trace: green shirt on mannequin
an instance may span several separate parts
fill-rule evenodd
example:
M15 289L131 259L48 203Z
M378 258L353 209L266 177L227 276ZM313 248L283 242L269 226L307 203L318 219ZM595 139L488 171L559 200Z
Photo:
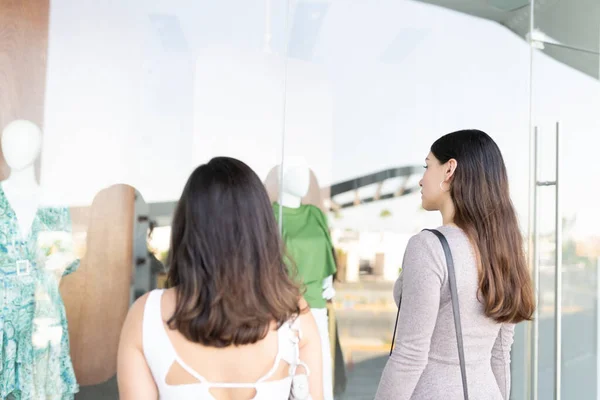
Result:
M326 301L322 296L323 286L323 280L336 273L336 266L333 254L333 247L324 213L317 207L310 205L302 205L298 208L282 207L283 222L282 237L286 247L287 255L296 266L298 277L305 288L304 298L311 308L326 308ZM279 203L274 203L273 208L277 220L279 221Z

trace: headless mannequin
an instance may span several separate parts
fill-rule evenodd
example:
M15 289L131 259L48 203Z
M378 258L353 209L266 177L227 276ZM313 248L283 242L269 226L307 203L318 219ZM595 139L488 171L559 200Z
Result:
M16 215L22 237L26 238L30 232L40 204L40 188L36 180L34 164L41 151L42 137L40 129L32 122L21 120L12 121L3 131L1 138L2 152L11 171L10 177L1 184L6 197Z
M292 159L284 166L282 186L282 192L280 204L284 207L291 208L299 208L302 204L302 198L306 196L308 192L310 184L310 169L303 159L300 158L296 159ZM311 311L316 321L321 339L323 359L323 386L324 400L333 400L332 362L329 332L327 309L311 308ZM333 277L329 276L323 280L323 299L331 300L335 293L333 286Z

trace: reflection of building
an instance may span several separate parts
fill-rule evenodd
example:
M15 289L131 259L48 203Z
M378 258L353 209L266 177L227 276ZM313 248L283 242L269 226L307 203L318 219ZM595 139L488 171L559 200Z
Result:
M391 232L371 232L365 231L361 232L333 229L332 236L335 247L344 255L342 260L338 260L342 265L343 274L337 278L344 282L357 282L364 275L380 280L393 281L397 279L402 263L403 254L410 235Z
M401 197L417 191L419 186L415 183L414 176L419 176L422 172L422 168L415 166L404 166L404 167L389 169L366 175L360 177L337 183L331 186L331 209L335 211L345 208L357 206L363 204ZM344 201L344 194L352 194L352 201Z

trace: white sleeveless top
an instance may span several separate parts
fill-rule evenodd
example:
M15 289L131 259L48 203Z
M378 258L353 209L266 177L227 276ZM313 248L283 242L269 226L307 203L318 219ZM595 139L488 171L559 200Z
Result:
M210 393L210 388L250 388L256 390L256 396L251 400L288 400L293 386L296 399L310 399L308 392L308 367L299 360L299 341L301 334L298 317L292 322L284 323L278 330L278 352L271 370L264 376L254 383L219 383L209 382L190 367L180 358L170 340L163 324L161 309L161 301L163 290L153 290L149 295L144 308L142 341L143 351L146 360L157 386L160 400L216 400ZM175 362L198 381L197 383L178 385L170 385L166 383L167 374ZM267 381L277 370L279 365L282 360L290 365L289 376L283 379ZM299 374L295 373L298 366L304 367L307 373Z

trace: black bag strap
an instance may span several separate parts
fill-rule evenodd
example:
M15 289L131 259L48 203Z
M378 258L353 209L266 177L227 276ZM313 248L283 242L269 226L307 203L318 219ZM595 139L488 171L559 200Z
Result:
M448 272L449 285L450 289L456 334L460 365L464 398L465 400L469 400L467 381L462 330L458 297L455 272L452 254L446 238L442 233L434 229L424 229L427 231L434 233L438 238L441 243L445 255ZM390 352L390 357L394 347L399 317L401 299L400 298L396 319Z

